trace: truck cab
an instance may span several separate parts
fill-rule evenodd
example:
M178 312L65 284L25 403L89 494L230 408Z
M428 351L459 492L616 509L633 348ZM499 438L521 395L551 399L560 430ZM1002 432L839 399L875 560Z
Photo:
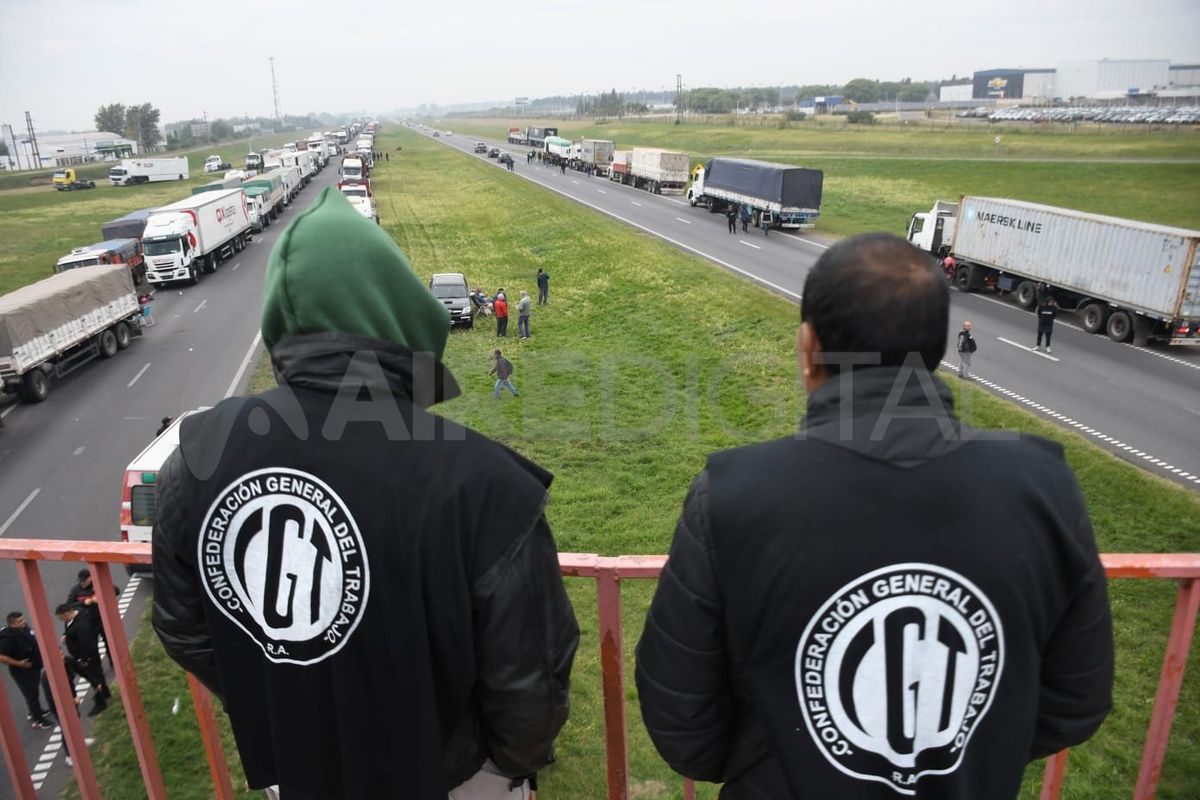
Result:
M63 191L69 191L77 189L88 189L96 187L92 180L79 180L75 168L68 168L57 170L53 173L52 180L52 184L56 190Z
M264 160L262 154L258 153L248 153L245 157L245 171L263 172L264 168Z
M148 268L147 273L149 281L154 284L185 280L194 284L199 281L200 270L193 258L196 240L195 221L192 215L185 213L155 214L148 222L142 240L144 253Z
M364 180L368 177L366 167L363 160L357 156L347 156L343 158L341 169L341 175L344 182L351 181L360 181Z
M355 209L365 217L374 221L378 224L379 220L375 210L373 198L370 188L369 182L343 182L338 184L338 188Z
M936 257L942 257L949 253L953 241L957 219L958 203L937 200L930 212L917 212L912 215L907 231L907 240L919 249L930 253Z
M232 168L228 162L224 162L219 155L214 154L206 158L203 167L204 173L216 172Z

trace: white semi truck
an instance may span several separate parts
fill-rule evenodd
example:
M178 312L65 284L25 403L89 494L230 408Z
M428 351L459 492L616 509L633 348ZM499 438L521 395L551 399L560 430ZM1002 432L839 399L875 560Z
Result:
M131 159L121 160L120 165L109 169L109 179L112 186L123 186L170 180L185 180L190 177L187 157L175 157L173 158Z
M1113 340L1143 346L1153 340L1175 345L1200 345L1200 232L1008 199L962 196L957 203L938 201L930 211L912 214L906 236L912 244L942 259L950 279L963 292L988 291L1011 294L1019 307L1032 309L1040 294L1048 292L1062 308L1079 312L1080 326L1090 333L1105 333Z
M0 297L0 382L5 392L17 392L25 402L36 403L46 399L53 382L96 358L110 358L129 345L132 337L141 335L141 307L130 269L124 264L86 266L67 270Z
M243 249L250 236L250 225L247 201L243 190L238 188L194 195L158 209L149 217L143 236L143 246L147 268L147 277L152 284L162 284L175 281L187 281L194 285L198 282L201 274L215 272L221 260Z

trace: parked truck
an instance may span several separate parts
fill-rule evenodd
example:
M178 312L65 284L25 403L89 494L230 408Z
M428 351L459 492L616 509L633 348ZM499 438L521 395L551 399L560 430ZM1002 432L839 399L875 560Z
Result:
M539 150L543 150L545 141L549 137L554 137L558 135L558 129L555 127L527 127L525 131L525 139L527 144Z
M1089 333L1106 333L1111 340L1143 346L1153 340L1175 345L1200 345L1200 232L1008 199L962 196L957 203L938 201L931 211L913 214L906 235L912 244L942 259L950 280L964 293L984 290L1011 294L1019 307L1031 310L1046 293L1064 309L1078 311L1081 327Z
M595 170L596 175L607 176L613 160L614 148L614 142L607 140L592 139L584 138L572 142L569 166L579 171L584 171L591 167Z
M94 189L95 185L94 181L87 179L80 179L77 174L76 170L72 167L56 170L52 176L52 184L56 190L63 191L69 191L81 189Z
M608 176L609 180L622 183L627 185L631 182L630 165L631 152L624 150L614 150Z
M508 143L513 144L526 145L529 141L525 138L523 129L520 128L510 127L507 134L507 139Z
M57 261L54 270L55 274L78 268L100 265L124 264L129 270L137 293L139 297L150 292L151 288L147 280L143 252L140 238L122 238L102 241L88 246L75 248L68 254Z
M703 205L712 212L724 212L731 206L748 207L753 223L757 226L795 229L812 227L819 216L824 176L821 171L773 163L744 159L715 158L692 169L692 184L686 193L690 206Z
M141 307L130 272L124 265L97 265L64 271L0 297L0 382L5 392L17 392L25 402L36 403L46 399L53 382L96 358L110 358L129 345L132 338L141 334L139 323Z
M544 141L544 151L555 158L556 165L560 161L569 161L571 156L572 144L570 140L556 136L548 136Z
M131 212L123 216L105 223L101 224L101 235L105 240L130 238L141 239L149 216L158 209L152 208L147 208Z
M283 172L279 171L253 177L244 182L243 188L247 195L251 226L256 232L268 226L282 213L286 198L286 191Z
M185 180L189 178L188 158L184 157L172 158L134 159L121 160L120 165L110 169L109 176L110 183L115 186L123 186L170 180Z
M193 187L190 193L194 195L212 191L222 191L239 187L242 185L243 181L238 177L215 180L208 183Z
M221 260L243 249L250 235L249 215L244 191L239 188L195 195L158 209L150 217L142 240L148 267L148 277L152 285L184 280L196 285L202 273L215 272Z
M630 164L630 183L637 188L644 188L655 194L683 194L687 187L690 165L690 158L684 153L654 148L642 148L636 147L631 151Z

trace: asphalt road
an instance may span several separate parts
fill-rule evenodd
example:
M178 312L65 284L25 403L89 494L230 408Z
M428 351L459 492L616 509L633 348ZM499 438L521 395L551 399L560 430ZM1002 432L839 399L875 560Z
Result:
M337 184L336 159L309 184L275 224L195 286L158 288L152 310L157 323L108 362L96 360L54 385L48 399L41 404L4 407L4 428L0 430L0 535L15 538L119 540L119 515L124 467L153 438L162 416L175 416L194 407L212 405L247 385L256 364L263 278L271 246L286 224L313 200L321 187ZM80 565L50 562L41 567L51 609L66 598ZM24 609L26 605L14 565L0 561L0 610ZM50 733L23 727L23 741L31 767L46 756ZM68 775L60 750L42 781L40 796L54 797ZM127 597L126 628L132 635L145 608L147 579ZM4 679L19 724L25 722L24 702L4 667ZM6 773L0 781L0 800L13 797ZM119 585L126 584L123 570L113 575ZM116 704L106 714L123 714Z
M979 384L1050 421L1072 429L1128 461L1194 490L1200 490L1200 348L1171 348L1165 345L1137 348L1083 332L1068 312L1059 316L1052 354L1034 352L1035 317L1000 296L951 292L950 342L964 319L972 320L979 349L972 364ZM496 140L485 140L514 155L517 177L529 180L720 265L798 302L806 273L828 245L809 235L774 232L767 236L752 227L747 234L728 234L725 217L689 206L684 197L656 195L576 172L525 164L529 148ZM491 163L497 162L472 153L476 138L442 133L438 141ZM957 367L956 354L946 356ZM898 230L907 220L897 220Z

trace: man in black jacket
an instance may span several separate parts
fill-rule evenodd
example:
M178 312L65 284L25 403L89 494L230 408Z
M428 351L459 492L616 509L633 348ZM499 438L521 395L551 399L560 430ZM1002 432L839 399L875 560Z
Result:
M90 615L74 605L65 603L58 606L55 613L65 626L62 639L67 651L64 661L69 677L80 676L90 684L95 692L94 703L87 716L94 716L106 710L111 694L102 668L98 646L98 628Z
M15 611L7 614L5 627L0 628L0 663L8 666L10 674L21 692L26 702L32 727L42 729L53 727L48 710L55 708L48 681L43 670L43 664L37 641L32 630L27 624L22 613ZM47 705L43 709L39 697L39 686L44 693Z
M675 770L694 779L724 782L721 798L1013 798L1027 763L1090 738L1110 709L1113 671L1112 634L1105 579L1083 499L1058 445L1033 437L980 432L956 420L948 389L933 374L946 348L948 301L946 283L926 257L892 234L874 234L848 239L826 251L805 282L798 347L810 399L799 436L712 455L691 487L637 653L637 681L644 720L659 751ZM971 488L986 474L987 490Z
M551 475L503 446L425 410L460 391L440 360L450 327L446 310L428 293L388 234L359 215L336 191L328 190L283 233L273 250L267 272L261 331L281 386L260 396L232 398L182 423L181 446L158 475L153 624L168 653L225 701L250 787L280 786L283 800L398 797L442 800L460 784L490 780L518 786L552 760L553 741L568 714L568 680L579 632L558 570L556 546L543 514Z

